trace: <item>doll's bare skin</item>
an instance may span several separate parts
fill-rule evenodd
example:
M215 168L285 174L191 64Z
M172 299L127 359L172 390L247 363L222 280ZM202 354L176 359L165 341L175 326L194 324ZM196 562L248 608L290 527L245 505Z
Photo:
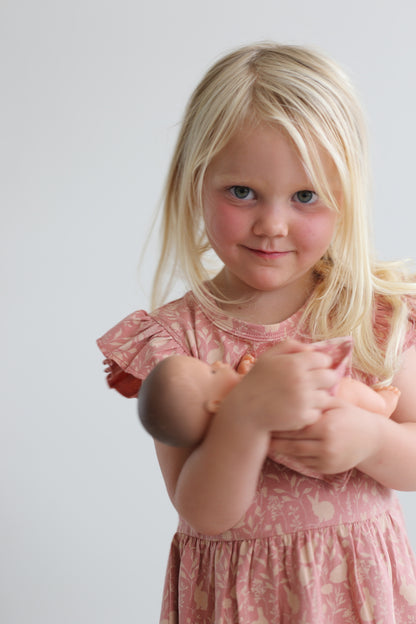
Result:
M148 376L139 393L139 411L140 419L144 427L154 438L171 446L192 447L196 445L202 440L212 416L217 410L222 400L241 379L241 375L227 364L216 362L211 365L190 356L175 355L167 358L158 364ZM248 365L244 364L245 372L248 372Z
M156 439L171 446L193 447L202 441L212 417L217 411L223 399L228 393L255 364L255 358L250 355L244 356L236 371L226 363L216 362L212 365L192 357L181 355L174 355L165 359L155 367L145 382L139 395L139 412L141 421L146 430ZM375 390L361 382L345 376L340 381L336 391L336 396L366 410L389 418L397 406L400 393L394 386Z

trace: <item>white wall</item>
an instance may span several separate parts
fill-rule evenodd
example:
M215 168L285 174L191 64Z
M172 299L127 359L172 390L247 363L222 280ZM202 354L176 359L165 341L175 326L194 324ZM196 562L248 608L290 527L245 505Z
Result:
M204 3L191 0L144 3L131 0L2 0L0 11L1 116L0 125L1 288L5 298L2 307L0 472L1 488L0 621L9 624L107 624L157 621L166 557L176 519L165 494L149 437L138 426L135 403L106 390L95 338L132 310L147 307L156 250L151 249L139 278L137 266L152 214L158 199L184 103L204 70L220 55L239 44L264 39L315 45L338 60L354 77L368 113L373 149L377 248L385 259L414 255L414 146L416 142L415 100L416 6L411 0L335 2L331 0L213 0ZM416 494L403 496L412 542L416 547Z

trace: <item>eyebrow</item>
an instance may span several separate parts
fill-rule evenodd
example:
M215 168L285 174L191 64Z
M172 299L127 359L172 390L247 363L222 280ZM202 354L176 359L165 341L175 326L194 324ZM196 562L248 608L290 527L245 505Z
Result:
M251 174L247 174L237 171L230 170L230 171L216 173L211 175L211 179L218 184L225 184L229 185L231 182L233 186L255 187L262 183L261 178L253 178Z

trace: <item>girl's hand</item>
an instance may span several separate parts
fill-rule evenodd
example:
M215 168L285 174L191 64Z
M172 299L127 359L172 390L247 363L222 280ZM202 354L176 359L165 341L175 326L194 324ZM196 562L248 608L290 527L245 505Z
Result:
M254 428L269 432L274 431L291 431L300 429L317 421L332 399L329 392L337 380L337 373L330 369L332 361L329 355L313 350L313 346L291 340L279 344L262 354L252 369L230 393L223 403L226 408L231 408L241 421L245 423L251 421Z
M317 422L299 431L273 434L269 451L272 456L283 455L296 460L308 468L323 474L335 474L351 469L367 459L377 452L380 435L380 423L384 419L381 415L366 411L345 401L338 399L333 399L331 405Z

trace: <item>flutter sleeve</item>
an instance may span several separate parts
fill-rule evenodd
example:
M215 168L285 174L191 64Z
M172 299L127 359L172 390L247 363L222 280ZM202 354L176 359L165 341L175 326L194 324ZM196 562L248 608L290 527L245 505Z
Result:
M167 357L174 354L181 354L186 352L183 345L179 344L157 320L143 310L139 310L128 316L97 340L98 347L105 357L104 363L106 366L107 382L110 387L115 389L124 396L129 398L136 397L142 382L158 362Z
M406 350L413 346L416 346L416 297L407 297L407 303L409 312L408 315L408 326L406 335L404 343L404 350Z

